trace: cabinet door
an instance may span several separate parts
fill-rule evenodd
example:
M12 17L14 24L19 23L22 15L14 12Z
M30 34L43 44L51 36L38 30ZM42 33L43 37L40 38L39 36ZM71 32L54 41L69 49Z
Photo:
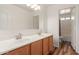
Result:
M30 45L26 45L26 46L21 47L14 50L5 54L6 55L29 55L30 53Z
M43 39L43 55L47 55L49 53L49 49L48 51L49 47L48 48L49 45L48 38L44 38L46 39Z
M51 35L49 38L49 52L52 53L53 51L53 37Z
M31 45L31 55L42 55L42 40L38 40L40 41L33 42Z

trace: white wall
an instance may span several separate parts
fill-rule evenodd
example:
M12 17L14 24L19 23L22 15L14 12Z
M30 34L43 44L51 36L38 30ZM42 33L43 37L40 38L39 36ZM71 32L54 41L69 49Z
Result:
M76 48L76 52L79 53L79 5L77 5L76 8L76 39L75 43L76 47L74 48Z
M72 39L71 42L72 47L76 50L76 22L77 18L76 20L76 14L77 10L76 11L76 6L75 6L72 11L72 14L71 15L75 17L74 21L73 19L72 22L72 32L71 36L72 34L71 39Z
M42 32L47 32L47 7L46 6L43 6L41 7L40 16L39 26L40 25L39 27Z
M54 46L57 46L58 48L59 44L59 10L62 9L72 7L75 5L67 5L69 4L65 5L66 4L62 5L61 4L59 5L52 5L48 6L47 15L47 31L53 34L54 40Z

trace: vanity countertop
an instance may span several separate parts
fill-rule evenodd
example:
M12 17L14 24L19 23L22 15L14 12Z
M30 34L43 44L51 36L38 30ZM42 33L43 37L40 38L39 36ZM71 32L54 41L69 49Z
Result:
M38 40L40 40L46 37L51 36L53 35L49 33L42 33L41 35L37 34L29 36L23 36L22 39L15 39L15 38L8 40L0 41L0 54L2 54L6 53L15 49L23 46L29 44Z

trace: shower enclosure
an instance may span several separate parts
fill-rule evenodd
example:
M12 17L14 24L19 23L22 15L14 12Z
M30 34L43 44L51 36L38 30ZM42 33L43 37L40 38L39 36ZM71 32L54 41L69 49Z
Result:
M61 41L64 40L62 41L67 41L71 42L73 29L73 22L75 18L74 13L74 7L70 7L72 8L66 8L59 11L59 36Z

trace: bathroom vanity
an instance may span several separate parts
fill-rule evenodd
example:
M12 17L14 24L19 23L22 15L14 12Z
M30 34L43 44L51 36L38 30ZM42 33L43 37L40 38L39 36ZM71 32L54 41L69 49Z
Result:
M11 45L8 46L8 48L5 48L3 51L0 51L0 54L3 54L3 55L48 55L49 53L53 51L53 37L52 34L48 34L47 32L46 34L42 34L42 35L35 35L35 36L23 37L27 39L19 39L19 40L16 40L17 41L13 40L14 41L14 45L12 45L12 42ZM23 42L22 40L24 40ZM28 38L28 39L27 38ZM19 41L20 40L20 41ZM7 44L6 44L7 45ZM10 47L11 46L11 47Z

